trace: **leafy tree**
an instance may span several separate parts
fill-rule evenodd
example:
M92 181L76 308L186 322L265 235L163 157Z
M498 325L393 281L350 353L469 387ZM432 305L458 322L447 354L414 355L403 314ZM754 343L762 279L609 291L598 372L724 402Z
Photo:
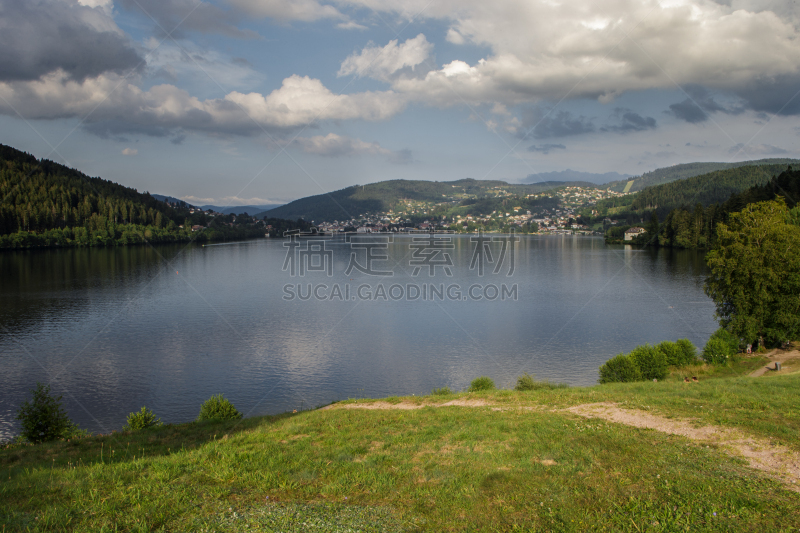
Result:
M33 398L23 403L18 412L16 419L21 421L22 427L22 437L33 443L51 441L68 437L75 432L76 428L61 405L62 396L52 397L49 386L38 382L36 389L32 390Z
M707 256L707 263L712 273L706 280L705 291L716 304L716 314L721 326L749 344L762 338L772 344L797 338L800 334L800 245L800 228L790 223L789 211L783 199L779 197L775 200L747 205L741 212L732 214L729 223L720 223L717 227L717 243Z

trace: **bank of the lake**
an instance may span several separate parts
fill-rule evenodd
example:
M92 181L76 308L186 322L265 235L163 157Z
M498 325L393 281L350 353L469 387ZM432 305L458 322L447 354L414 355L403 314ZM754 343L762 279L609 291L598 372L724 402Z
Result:
M0 451L0 520L6 531L538 531L794 531L800 520L800 497L788 480L751 467L722 441L694 439L577 415L574 406L612 404L623 410L676 421L692 419L699 428L711 426L797 453L800 449L796 436L800 430L800 373L745 377L766 361L758 357L728 368L694 367L699 383L684 383L678 370L665 381L518 392L511 390L441 396L386 398L382 404L423 408L387 409L348 408L377 402L354 400L325 409L246 419L239 422L178 424L135 433L122 433Z

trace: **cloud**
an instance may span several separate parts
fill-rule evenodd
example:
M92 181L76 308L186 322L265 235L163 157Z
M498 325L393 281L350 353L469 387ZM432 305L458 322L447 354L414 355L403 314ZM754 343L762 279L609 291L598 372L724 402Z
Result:
M151 20L156 26L155 33L161 36L170 35L175 38L180 38L184 36L186 31L197 31L203 33L213 33L225 35L230 37L250 39L259 38L258 34L250 30L240 30L236 25L241 17L230 11L224 11L214 5L207 2L198 2L194 0L117 0L119 5L129 11L138 13Z
M747 145L739 143L729 149L727 153L738 155L738 154L750 156L757 155L780 155L790 153L786 150L769 144Z
M544 144L540 145L531 145L526 149L530 152L538 152L542 153L546 155L550 153L550 151L558 149L562 150L566 149L566 146L562 144Z
M709 115L691 100L687 98L687 99L679 103L671 104L669 107L671 113L676 117L690 123L698 123L708 120Z
M536 139L544 139L556 137L563 137L579 135L596 131L595 127L590 118L582 116L575 117L570 111L564 111L552 112L545 116L542 110L537 110L528 113L523 118L523 127L520 133L523 138L532 137Z
M792 73L773 76L759 76L751 80L742 87L735 91L746 103L749 108L757 111L783 115L796 115L800 114L800 73Z
M113 135L128 132L160 136L175 135L177 131L199 131L217 134L251 135L267 131L287 131L326 120L384 120L401 111L406 105L405 99L391 91L336 95L324 86L320 80L294 75L284 79L281 87L268 94L231 92L221 98L202 100L177 87L167 84L153 86L146 91L116 75L103 75L78 82L70 79L64 71L58 71L33 82L0 83L0 113L14 116L17 112L29 119L50 119L82 116L88 131L104 135Z
M366 142L361 140L330 133L328 135L305 138L300 137L294 140L294 143L299 145L304 152L325 157L350 157L364 155L378 155L387 157L390 162L398 164L410 163L413 159L410 150L403 150L395 152L382 147L376 142Z
M395 14L421 12L420 16L443 21L448 26L447 37L450 42L468 41L491 51L482 59L471 64L457 58L422 77L397 77L391 88L431 105L446 106L464 101L472 105L499 102L509 105L579 98L593 98L605 103L626 92L697 84L719 91L747 93L754 109L773 110L788 100L785 94L791 76L798 76L800 45L795 24L751 3L729 6L698 0L655 3L649 0L619 0L610 4L585 0L558 2L498 1L490 10L482 0L445 0L431 4L422 0L412 0L401 7L387 0L350 0L347 4ZM762 104L755 91L774 82L776 95Z
M141 67L143 60L111 18L101 7L95 8L81 5L75 0L4 0L0 9L0 81L30 81L60 69L71 79L82 80L107 72L122 74Z
M689 85L683 88L690 97L681 102L670 105L668 112L678 118L690 123L698 123L708 120L710 113L719 112L727 114L741 114L744 110L743 105L730 106L726 106L716 101L710 92L704 87L697 85Z
M656 128L657 124L655 119L651 117L644 117L628 109L617 108L614 115L619 121L619 123L602 127L601 131L621 133L638 132Z
M122 155L129 156L134 156L138 154L138 149L126 148L121 151Z
M392 40L385 47L370 46L366 47L358 54L353 54L344 60L338 72L338 76L356 75L386 81L390 80L395 73L407 67L413 71L415 67L426 60L430 55L433 48L432 44L428 42L424 34L420 34L412 39L408 39L402 44L398 46L398 40Z
M337 28L347 30L364 30L368 29L367 26L362 25L357 23L353 21L348 21L337 24Z
M284 22L298 21L305 22L312 22L323 19L343 19L347 18L333 6L321 4L315 0L229 0L232 5L251 16L263 18L269 18Z

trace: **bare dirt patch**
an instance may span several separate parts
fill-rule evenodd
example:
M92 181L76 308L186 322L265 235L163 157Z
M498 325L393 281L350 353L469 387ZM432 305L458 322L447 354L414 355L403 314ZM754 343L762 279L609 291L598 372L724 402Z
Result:
M776 445L765 439L751 437L731 429L709 426L695 426L688 420L670 419L635 409L623 409L612 403L595 403L575 406L565 410L586 418L598 418L635 427L654 430L669 434L679 435L704 444L712 444L718 446L728 454L744 458L751 467L762 471L785 484L790 489L800 493L800 454L782 446Z
M321 408L321 410L334 409L356 409L379 410L385 409L392 410L408 410L421 409L425 407L445 407L449 406L472 407L484 407L492 405L485 400L473 399L457 399L445 403L437 404L428 404L406 403L402 402L396 403L382 402L382 401L366 403L332 404Z
M767 374L772 375L790 373L800 364L800 351L796 350L788 351L777 350L766 354L770 361L768 365L758 369L751 373L748 377L758 377ZM775 362L780 362L783 368L779 371L775 370Z

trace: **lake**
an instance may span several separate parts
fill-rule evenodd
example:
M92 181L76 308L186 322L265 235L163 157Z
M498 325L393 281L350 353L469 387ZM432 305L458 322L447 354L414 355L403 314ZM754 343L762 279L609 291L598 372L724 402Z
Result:
M487 374L500 386L511 387L524 371L538 378L580 386L596 383L599 366L608 359L639 344L688 338L700 348L716 328L713 303L702 292L705 269L702 253L688 250L640 249L622 245L606 246L601 237L521 236L513 243L507 236L489 235L481 243L467 235L396 236L392 239L361 235L322 241L267 239L231 244L0 252L0 440L18 433L15 413L37 382L50 382L73 420L90 431L106 433L122 428L127 414L146 405L166 422L184 422L196 418L202 401L221 392L248 416L304 409L347 398L426 394L436 387L465 388L473 378Z

